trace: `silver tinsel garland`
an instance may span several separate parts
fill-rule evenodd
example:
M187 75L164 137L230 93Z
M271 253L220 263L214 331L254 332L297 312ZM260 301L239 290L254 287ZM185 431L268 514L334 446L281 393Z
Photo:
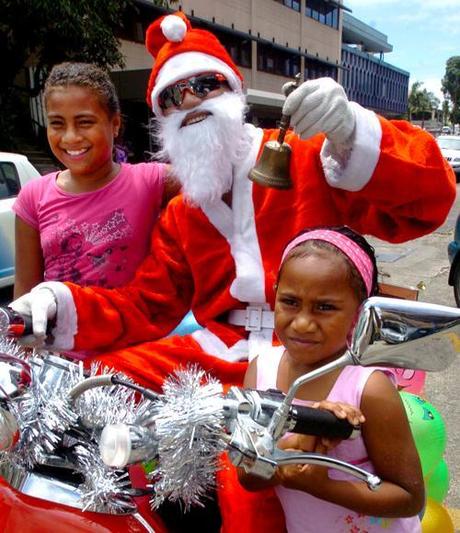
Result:
M26 468L30 468L45 461L47 455L53 452L61 441L63 434L71 427L76 425L78 421L78 416L73 409L68 397L68 392L81 378L81 373L77 365L69 367L66 378L50 384L42 378L43 360L35 353L27 359L31 364L31 381L26 391L9 402L9 410L16 418L20 432L20 439L14 451L15 463L22 463Z
M98 451L97 440L100 431L107 423L132 422L148 413L151 405L149 401L136 401L134 390L119 385L99 387L86 391L73 402L68 393L87 377L102 373L114 373L94 365L84 376L82 365L63 362L64 370L58 368L60 363L47 365L48 354L26 354L14 341L0 337L0 354L10 362L15 358L14 363L19 359L30 371L30 382L13 397L7 397L5 401L8 409L15 419L19 428L19 440L11 450L0 452L0 464L5 463L14 468L32 471L35 465L46 465L49 457L64 452L63 461L72 461L75 472L82 474L84 481L79 487L83 508L90 511L113 513L124 513L134 510L131 498L127 490L131 485L126 471L117 471L104 465ZM66 439L73 442L66 452ZM8 370L3 367L4 376L8 377ZM130 381L124 376L119 376L125 381ZM73 433L76 437L65 437Z
M162 395L156 407L158 412L153 418L155 426L155 434L159 442L158 449L159 453L158 468L151 474L154 490L154 495L151 501L153 508L157 507L166 499L173 501L181 501L186 509L193 505L203 505L203 500L210 489L215 487L215 473L218 467L218 455L225 449L226 445L223 439L224 419L222 387L220 383L208 376L201 370L188 368L184 370L176 371L176 375L165 381Z
M127 387L119 385L91 388L78 397L74 403L74 410L78 414L80 422L87 428L99 429L108 424L124 423L128 424L132 423L145 413L152 405L150 401L137 398L134 390ZM91 377L98 374L114 374L113 370L106 368L101 368L97 365L92 365L90 373ZM132 379L118 373L116 375L128 383L132 383Z
M17 357L25 361L27 357L24 348L22 347L16 342L11 338L0 335L0 354L4 354L8 356Z
M85 481L79 487L84 511L89 511L104 512L110 514L122 514L134 511L136 507L131 498L127 490L131 488L131 483L127 471L118 471L108 467L101 460L98 448L94 443L85 443L85 445L79 445L74 448L77 464L77 471L83 475Z
M0 351L30 364L30 383L15 397L7 399L8 408L16 419L20 435L19 440L12 450L1 452L0 460L16 468L32 471L35 465L46 465L50 456L62 455L63 460L72 462L74 472L81 474L84 481L78 488L83 508L90 511L113 513L126 513L134 509L129 490L131 486L127 472L107 467L102 461L98 448L98 440L101 429L108 424L126 423L149 428L158 444L158 467L150 475L154 490L151 506L156 507L166 499L182 502L187 510L191 505L202 505L210 489L215 487L215 474L220 453L227 447L224 438L225 428L222 388L219 382L206 375L204 371L194 368L177 371L175 375L166 381L158 401L138 400L132 389L119 385L90 388L72 401L69 394L76 385L92 376L114 372L94 365L85 375L81 364L63 363L64 369L60 368L60 359L52 361L39 354L25 355L12 341L1 341ZM124 376L118 376L125 381L130 381Z

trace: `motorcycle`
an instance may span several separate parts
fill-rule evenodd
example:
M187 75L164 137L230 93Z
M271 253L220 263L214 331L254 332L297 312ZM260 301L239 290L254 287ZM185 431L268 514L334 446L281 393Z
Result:
M2 515L10 517L2 531L25 531L23 521L19 526L18 509L34 517L33 531L48 531L66 512L74 520L68 530L89 531L164 531L153 513L140 513L134 498L148 494L154 510L165 501L181 501L186 509L202 503L208 491L214 487L221 452L227 452L232 463L258 476L270 478L278 465L306 463L322 465L349 473L366 482L371 490L378 490L380 478L353 465L315 453L300 453L278 449L276 443L287 431L322 436L348 438L359 430L328 412L293 404L296 389L312 379L347 365L382 366L438 371L446 369L458 354L460 327L460 309L392 298L372 297L361 306L346 352L340 358L297 379L285 395L277 391L260 391L233 387L225 394L220 383L197 368L183 368L166 380L161 394L157 394L108 369L100 368L83 369L82 364L66 360L51 353L25 353L13 340L0 339L0 473L6 483L1 488ZM0 331L10 337L27 333L28 322L4 307L0 312ZM139 464L148 465L150 485L142 489L134 489L128 475L128 467Z

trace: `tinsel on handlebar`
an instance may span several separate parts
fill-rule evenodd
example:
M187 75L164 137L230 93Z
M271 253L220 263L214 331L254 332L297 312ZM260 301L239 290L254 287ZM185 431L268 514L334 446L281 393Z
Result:
M74 363L49 353L25 353L12 341L0 336L0 475L21 491L27 485L18 483L24 473L30 474L47 469L49 478L53 478L53 471L70 472L69 491L79 497L74 507L105 513L127 514L135 508L132 497L138 494L129 483L126 466L136 463L154 465L148 476L151 482L152 505L156 507L164 500L181 500L185 508L202 503L209 488L214 486L221 453L226 451L234 464L257 476L269 479L279 465L307 463L338 469L366 482L370 489L376 489L380 482L378 478L354 466L321 454L292 452L279 449L277 443L287 431L346 438L352 429L334 419L332 414L297 406L294 400L298 388L322 375L349 365L382 366L430 371L445 370L459 355L460 311L454 308L421 302L409 302L392 298L372 297L362 304L346 353L296 379L285 396L277 391L259 391L233 387L225 394L220 383L197 368L180 369L165 381L162 394L157 394L108 369L94 367L85 372L81 363ZM0 333L15 334L15 315L0 312ZM52 492L47 494L47 500L55 496Z
M97 366L84 371L82 364L73 363L50 353L26 353L11 340L0 336L0 359L7 362L0 363L0 382L4 391L0 396L1 405L0 436L0 473L8 481L13 482L18 472L31 472L40 471L69 473L70 485L74 484L80 498L79 508L97 512L121 514L134 511L135 506L131 498L131 485L126 471L111 468L105 465L100 456L98 446L100 432L105 425L121 422L133 423L152 403L137 398L135 390L119 385L113 385L90 389L75 398L70 393L75 387L102 372L108 379L115 373ZM25 382L21 377L24 364L30 369L30 383ZM128 378L122 376L122 382L131 382Z
M84 371L82 363L70 362L51 353L25 353L11 340L0 336L0 396L2 404L0 415L0 471L5 478L13 478L15 468L30 471L52 467L74 472L80 476L79 491L82 509L108 513L130 512L134 505L131 498L137 492L131 487L126 468L129 464L154 461L156 466L149 476L151 483L152 504L155 508L166 499L182 501L186 508L202 504L209 489L214 487L216 471L220 468L220 454L227 450L235 464L241 464L258 475L268 476L281 458L276 456L281 450L262 450L254 445L255 439L268 425L272 415L284 397L278 392L262 392L234 387L225 395L219 382L196 368L182 368L165 381L162 395L134 384L129 378L97 366ZM299 413L294 407L286 421L286 431L295 429L299 422ZM306 430L305 420L299 424ZM318 425L314 432L321 433ZM24 380L24 368L28 379Z

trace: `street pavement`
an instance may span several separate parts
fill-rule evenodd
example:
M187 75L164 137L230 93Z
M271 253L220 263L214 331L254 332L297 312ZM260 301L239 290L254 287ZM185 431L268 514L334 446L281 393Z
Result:
M447 245L452 238L456 218L460 211L460 197L456 201L445 223L436 231L430 235L402 244L394 245L372 238L368 239L376 248L381 281L392 284L408 287L424 287L419 294L419 300L444 305L455 306L452 287L448 285L449 264L447 256ZM428 374L425 387L425 397L439 412L445 421L447 432L447 447L445 455L451 478L449 491L443 505L447 507L454 521L456 533L460 533L460 433L458 429L460 425L459 385L460 381L460 357L447 371ZM12 295L11 290L2 289L0 293L0 305L11 301Z

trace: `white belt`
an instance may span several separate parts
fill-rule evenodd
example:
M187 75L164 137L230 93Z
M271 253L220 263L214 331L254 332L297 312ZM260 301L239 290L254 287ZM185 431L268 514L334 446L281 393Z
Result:
M274 329L274 312L267 309L262 305L248 305L245 309L237 310L233 310L228 313L228 323L239 326L244 326L247 331L260 331L263 329Z

